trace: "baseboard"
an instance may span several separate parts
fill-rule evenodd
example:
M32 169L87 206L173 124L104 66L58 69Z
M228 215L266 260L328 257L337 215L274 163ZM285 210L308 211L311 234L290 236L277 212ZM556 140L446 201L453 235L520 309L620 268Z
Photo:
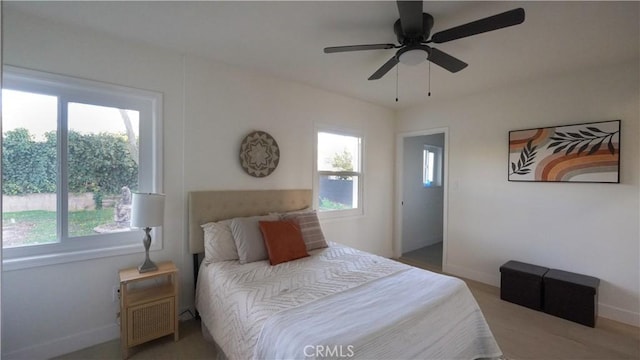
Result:
M187 321L196 318L196 314L197 310L196 310L194 305L182 308L181 309L178 318L179 321Z
M443 272L460 277L476 281L498 287L500 286L500 280L499 275L493 275L480 272L463 267L447 263L446 262L443 266Z
M120 331L118 324L112 324L103 327L71 335L40 344L17 350L3 355L3 359L9 360L14 359L48 359L82 349L91 346L112 340L119 337Z
M120 337L120 329L119 325L114 323L103 327L68 336L14 351L3 355L1 360L24 359L43 360L77 351L92 346L116 339ZM196 309L192 306L181 308L179 321L192 319Z
M598 316L633 326L640 327L640 314L638 313L602 303L598 303ZM448 264L444 264L443 268L443 272L460 277L488 284L500 288L500 279L499 275L492 275L479 272L460 266Z
M613 306L601 303L598 303L598 316L637 327L640 327L640 313L638 313L623 309Z

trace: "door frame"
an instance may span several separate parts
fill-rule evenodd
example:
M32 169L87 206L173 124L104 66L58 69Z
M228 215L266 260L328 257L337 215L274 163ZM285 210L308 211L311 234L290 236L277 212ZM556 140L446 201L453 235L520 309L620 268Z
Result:
M395 216L393 252L394 258L398 258L402 256L402 238L403 218L402 214L403 204L404 154L404 141L406 138L429 135L440 134L444 134L444 148L442 181L443 183L443 243L442 266L442 270L445 271L447 267L448 209L448 186L449 178L448 174L449 164L449 127L436 128L409 132L398 133L396 139L396 171Z

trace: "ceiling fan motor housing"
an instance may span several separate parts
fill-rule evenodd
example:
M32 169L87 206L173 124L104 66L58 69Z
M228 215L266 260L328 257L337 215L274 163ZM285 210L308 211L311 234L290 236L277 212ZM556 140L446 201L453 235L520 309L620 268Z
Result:
M396 34L398 42L403 45L415 44L426 41L429 37L432 28L434 24L434 19L430 14L426 13L422 13L423 20L422 25L422 32L417 34L404 34L402 29L401 20L402 19L398 19L394 24L394 33Z

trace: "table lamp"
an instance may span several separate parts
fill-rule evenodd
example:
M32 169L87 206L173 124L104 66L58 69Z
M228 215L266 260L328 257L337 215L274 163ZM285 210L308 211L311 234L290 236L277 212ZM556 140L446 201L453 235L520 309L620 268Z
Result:
M149 249L152 241L150 233L152 227L163 225L164 215L164 202L165 194L143 193L133 193L132 200L131 228L143 228L146 234L142 241L145 248L145 262L138 267L139 273L142 273L157 270L157 266L149 259Z

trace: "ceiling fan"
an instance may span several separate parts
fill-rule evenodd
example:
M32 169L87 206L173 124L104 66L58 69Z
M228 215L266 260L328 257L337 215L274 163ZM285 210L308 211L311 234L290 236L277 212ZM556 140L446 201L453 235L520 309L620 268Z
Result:
M525 16L524 9L518 8L435 33L429 38L431 30L435 22L431 15L422 11L423 1L403 1L397 0L397 4L400 17L394 24L394 31L400 45L390 43L382 44L374 44L328 47L324 48L324 53L332 53L354 51L388 49L398 49L395 55L370 76L367 80L376 80L381 78L390 70L399 63L410 65L415 65L427 60L453 73L457 72L465 68L468 64L446 53L428 45L432 43L438 44L523 23Z

